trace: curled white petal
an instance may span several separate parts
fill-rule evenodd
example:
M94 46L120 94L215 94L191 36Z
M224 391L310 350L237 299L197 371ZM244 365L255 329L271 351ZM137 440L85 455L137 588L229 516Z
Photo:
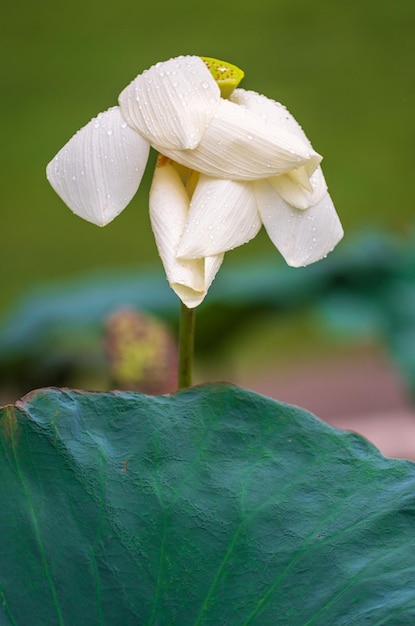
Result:
M215 113L220 101L220 89L207 67L199 56L182 56L157 64L136 77L118 97L122 113L126 121L153 145L157 145L160 152L166 149L192 149L196 147Z
M56 192L75 214L99 226L103 226L111 221L125 208L137 191L147 162L150 147L147 141L129 127L123 118L118 107L114 107L100 114L76 133L47 166L47 178Z
M258 115L241 106L227 100L222 100L198 146L193 150L167 150L157 143L153 144L155 148L178 163L212 177L237 180L254 180L282 174L301 166L307 166L310 173L315 170L321 160L321 156L316 153L300 138L276 124L269 124Z
M296 267L307 265L319 260L328 254L342 238L343 230L330 196L327 192L317 203L306 210L299 210L286 203L275 191L268 181L258 181L255 185L258 207L263 224L270 238L289 265Z
M175 168L170 163L165 163L156 167L150 192L150 218L160 256L162 260L170 286L188 308L194 308L202 302L223 260L223 254L203 258L186 260L177 258L176 253L185 225L189 208L190 198Z
M273 177L268 180L276 192L289 204L295 208L304 210L317 203L327 194L327 186L321 168L319 166L309 178L303 167L298 169L277 177Z
M295 208L306 209L319 201L328 190L320 168L314 169L313 164L308 162L303 165L293 169L285 175L271 178L271 183L279 194L290 204ZM236 89L231 96L231 100L241 106L246 108L259 116L267 123L271 125L276 125L299 138L312 150L311 143L301 127L284 105L256 92L242 89Z
M191 200L190 207L184 230L177 253L178 257L189 258L196 258L223 253L247 242L256 236L261 227L261 222L257 209L253 186L251 182L236 181L216 179L201 175Z

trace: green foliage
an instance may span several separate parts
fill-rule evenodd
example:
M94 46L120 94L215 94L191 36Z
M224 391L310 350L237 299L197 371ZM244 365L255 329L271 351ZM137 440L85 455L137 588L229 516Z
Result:
M415 399L415 259L413 238L407 243L390 240L385 236L383 256L379 257L377 271L371 275L360 272L358 267L350 265L350 275L328 291L318 304L318 311L328 330L340 333L344 336L374 338L382 343L405 380L412 395ZM362 239L360 247L362 257L370 252Z
M0 563L0 623L4 626L74 625L129 626L140 624L299 626L359 626L364 623L407 625L415 622L414 558L415 464L386 459L362 437L332 429L302 409L279 403L226 384L193 388L172 396L151 397L130 393L89 393L55 389L39 390L0 412Z
M197 356L209 356L239 333L245 333L253 326L260 315L269 312L286 317L301 313L318 312L317 320L324 319L326 329L356 337L369 336L387 344L415 389L414 343L407 340L411 332L415 335L415 305L415 277L410 270L413 260L412 246L390 235L371 233L352 238L350 242L340 246L327 259L305 268L291 268L285 265L274 266L273 258L263 257L255 262L234 267L225 263L214 282L205 301L197 311ZM110 314L125 306L154 314L170 323L177 319L179 304L162 273L114 272L88 276L47 288L34 290L12 308L0 327L0 379L10 378L19 383L23 393L32 388L53 384L74 386L70 372L83 373L76 380L82 379L85 372L103 371L102 340L103 327ZM103 389L105 384L92 387Z

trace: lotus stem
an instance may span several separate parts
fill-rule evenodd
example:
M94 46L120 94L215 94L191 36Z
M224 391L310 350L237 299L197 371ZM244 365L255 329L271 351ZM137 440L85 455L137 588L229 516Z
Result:
M195 309L187 307L181 302L179 341L179 360L178 383L178 388L181 389L192 386L193 355L194 351L195 314Z

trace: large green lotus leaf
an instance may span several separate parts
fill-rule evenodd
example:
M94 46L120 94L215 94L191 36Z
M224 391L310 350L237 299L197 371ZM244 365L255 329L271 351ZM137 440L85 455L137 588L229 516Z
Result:
M333 429L305 411L226 384L196 387L171 396L150 397L132 393L90 393L56 389L39 390L1 411L0 486L0 626L109 626L166 625L348 626L415 625L415 464L385 458L361 437Z

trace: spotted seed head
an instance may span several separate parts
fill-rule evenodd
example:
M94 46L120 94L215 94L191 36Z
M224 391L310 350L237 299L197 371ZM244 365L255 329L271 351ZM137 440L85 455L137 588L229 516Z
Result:
M243 78L244 76L244 72L236 66L210 57L201 57L207 66L218 85L221 91L222 98L228 98L237 87Z
M149 394L161 394L170 393L175 389L177 374L177 348L176 343L165 324L149 315L133 310L121 308L111 314L106 323L104 338L104 350L112 384L119 389L140 391Z

